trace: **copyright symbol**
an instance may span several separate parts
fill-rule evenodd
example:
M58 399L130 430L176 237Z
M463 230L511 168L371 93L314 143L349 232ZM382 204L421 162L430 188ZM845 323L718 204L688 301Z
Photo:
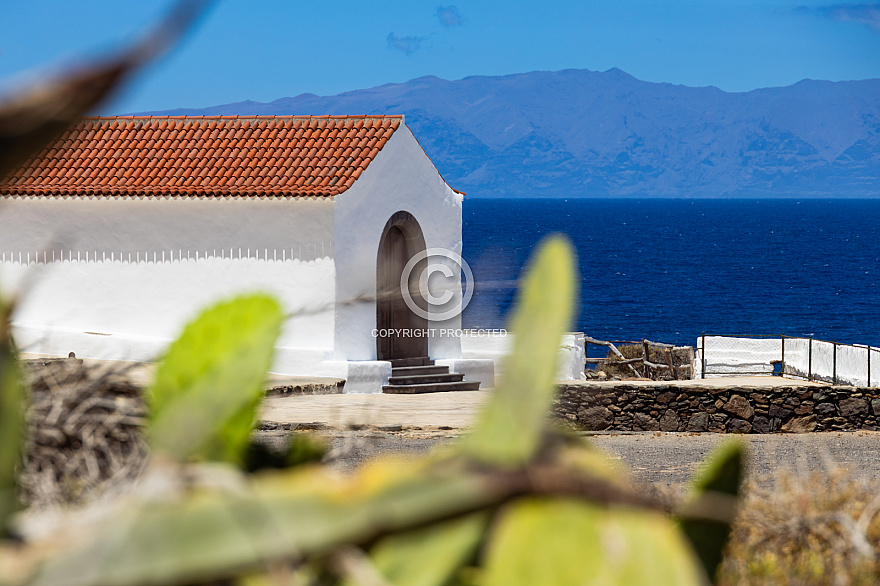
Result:
M402 270L400 284L403 299L411 311L422 318L437 321L447 320L460 314L470 301L473 293L473 275L466 261L458 254L451 250L440 248L432 248L420 252L410 258ZM462 272L467 286L466 290L462 291L461 282L457 279L458 271Z

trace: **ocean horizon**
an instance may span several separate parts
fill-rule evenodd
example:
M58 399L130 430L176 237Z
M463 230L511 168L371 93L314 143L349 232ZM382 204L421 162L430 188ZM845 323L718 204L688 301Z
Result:
M577 251L580 287L574 329L603 340L648 340L692 346L700 335L771 335L806 336L843 343L880 346L880 199L481 199L465 197L463 215L463 257L471 266L476 284L473 298L461 317L463 328L505 327L519 277L534 246L551 233L566 233Z

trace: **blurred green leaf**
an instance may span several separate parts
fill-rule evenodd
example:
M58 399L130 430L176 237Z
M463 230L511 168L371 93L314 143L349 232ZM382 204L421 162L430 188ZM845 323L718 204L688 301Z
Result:
M681 523L682 529L696 552L708 576L714 577L723 557L723 552L730 535L735 503L744 476L745 446L741 441L734 440L723 443L708 456L701 471L693 481L691 494L687 504L681 509L684 517Z
M706 459L700 471L692 482L692 490L697 493L704 491L713 491L719 493L736 496L739 492L744 475L745 453L745 446L740 440L730 440L723 443L713 450Z
M506 466L516 466L526 462L535 454L546 426L547 416L554 393L561 335L570 327L575 289L574 251L566 238L556 236L542 242L534 256L519 294L517 306L510 328L515 337L512 352L505 358L502 382L482 411L473 431L462 444L466 451L484 461Z
M9 326L5 313L1 318L5 321L0 326L0 537L7 535L7 523L9 515L18 508L17 487L17 472L21 462L25 422L25 389L21 382L19 367L9 336Z
M673 521L651 509L652 500L633 493L606 459L576 439L545 433L560 338L568 324L574 291L573 258L566 240L552 239L542 246L520 297L515 354L507 371L510 383L496 392L472 437L450 454L414 459L376 458L346 477L318 465L229 477L230 465L175 467L157 459L152 470L166 473L144 483L145 487L178 486L166 494L132 499L80 534L73 549L48 557L33 583L39 586L115 586L209 582L246 577L259 581L280 563L303 562L321 584L341 567L347 578L382 575L398 586L448 586L465 583L485 586L613 584L699 584L704 579L692 551ZM246 443L253 412L253 399L262 395L262 374L267 366L281 317L275 301L259 296L217 306L187 328L159 372L151 394L156 415L150 429L159 452L180 457L215 457L217 443L230 461ZM186 488L180 478L195 478L212 470L218 475L203 485L213 489ZM480 547L485 547L485 569L470 567ZM495 526L488 531L489 515L495 514ZM232 441L226 427L236 428ZM348 567L341 561L347 551Z
M371 556L377 569L395 586L442 586L448 583L458 570L473 558L487 528L489 517L485 512L438 524L423 529L392 535L383 539L371 549ZM356 586L347 582L345 586Z
M477 474L457 467L440 472L410 461L376 460L352 477L340 477L318 466L307 466L255 476L249 490L234 494L206 493L187 494L176 500L123 506L91 534L82 534L78 548L48 560L33 584L44 586L81 586L155 584L202 582L256 571L272 560L293 560L328 554L342 544L363 543L385 534L460 515L497 503L504 493Z
M264 376L271 364L275 342L283 319L281 308L273 298L261 294L226 302L207 310L186 327L180 338L172 344L150 390L151 418L149 429L152 447L155 452L181 460L196 458L241 463L248 445L257 405L264 392Z
M556 586L621 585L683 586L701 584L705 582L686 542L670 521L657 512L600 507L583 501L523 499L514 503L505 511L490 537L482 583L486 586Z
M629 472L621 462L611 459L607 454L595 448L587 438L569 436L564 438L555 455L556 461L569 470L576 471L596 480L603 480L609 483L619 486L622 492L631 491L632 482L629 476Z

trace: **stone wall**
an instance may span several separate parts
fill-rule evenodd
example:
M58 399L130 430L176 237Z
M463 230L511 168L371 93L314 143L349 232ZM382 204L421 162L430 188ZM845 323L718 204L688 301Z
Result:
M343 393L344 385L344 381L341 380L337 381L328 380L323 382L312 381L299 383L277 384L270 384L266 392L267 395L274 396L301 395L316 395L339 394Z
M555 405L555 415L586 430L711 432L730 433L751 433L833 431L863 429L880 430L880 388L837 386L801 386L793 382L792 386L772 387L723 387L665 384L637 384L623 382L619 383L561 383Z

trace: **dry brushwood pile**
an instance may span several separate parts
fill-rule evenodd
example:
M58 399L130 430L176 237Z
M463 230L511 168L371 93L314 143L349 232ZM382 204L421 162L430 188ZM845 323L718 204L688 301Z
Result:
M33 508L44 508L72 502L80 502L86 498L115 493L140 474L145 464L147 451L142 432L145 421L145 409L141 389L127 380L125 369L86 367L80 359L64 359L24 361L23 368L30 396L27 414L28 429L20 486L24 503Z

